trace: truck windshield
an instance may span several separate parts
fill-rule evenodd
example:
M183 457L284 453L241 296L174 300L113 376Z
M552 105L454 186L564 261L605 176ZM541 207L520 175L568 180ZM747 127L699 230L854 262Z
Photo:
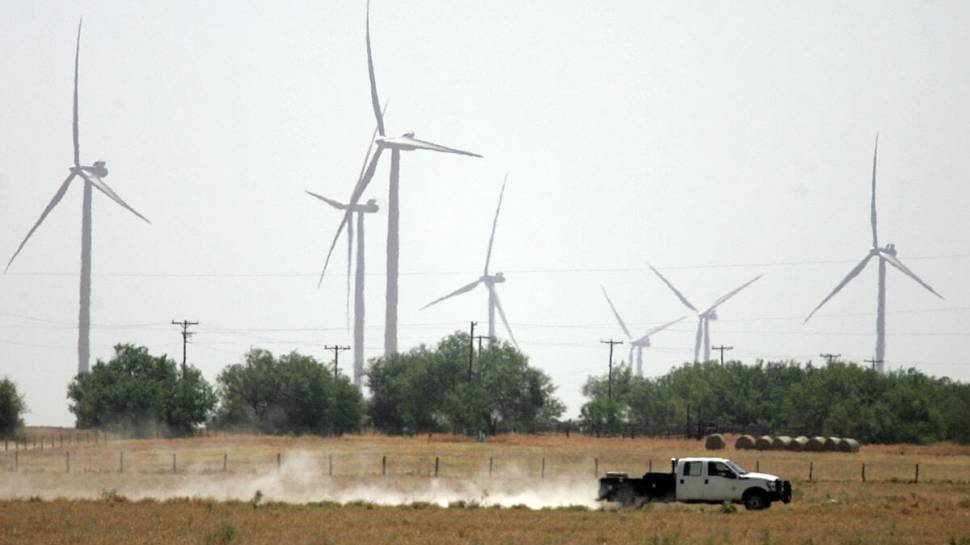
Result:
M742 475L746 474L748 472L735 463L731 461L725 461L726 464L734 470L737 474Z

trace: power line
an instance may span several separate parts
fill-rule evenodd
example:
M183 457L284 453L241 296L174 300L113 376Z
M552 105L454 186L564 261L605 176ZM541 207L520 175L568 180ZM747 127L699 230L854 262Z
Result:
M95 273L93 276L103 278L317 278L319 272L277 272L259 273L225 272L148 273L144 272L118 273ZM813 260L765 262L660 265L664 270L689 270L766 267L783 267L821 265L855 264L856 259ZM574 267L552 268L508 269L506 274L552 274L575 273L631 272L636 273L650 271L645 265L633 267ZM479 271L401 271L398 276L444 276L473 274ZM6 276L17 277L76 277L78 273L58 272L9 272ZM907 261L962 259L970 258L970 253L920 256L907 256ZM385 276L380 272L369 272L367 276Z

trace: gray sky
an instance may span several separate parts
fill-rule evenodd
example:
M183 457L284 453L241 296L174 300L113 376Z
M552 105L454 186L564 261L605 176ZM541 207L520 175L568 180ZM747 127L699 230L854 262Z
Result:
M876 269L873 265L804 327L801 320L869 249L868 202L873 137L880 131L878 203L881 241L896 243L901 259L946 297L942 302L891 268L889 272L887 363L970 381L970 292L970 230L966 230L970 97L970 5L959 2L450 2L373 0L371 26L379 90L391 103L386 119L390 135L415 130L418 137L482 153L484 160L415 152L402 160L400 345L405 349L486 320L486 291L480 289L418 313L417 308L480 275L494 208L504 173L511 172L495 243L493 270L507 273L498 291L523 350L553 377L574 416L585 376L606 371L605 338L622 336L598 288L603 283L634 333L686 312L645 266L652 262L700 308L758 273L766 276L725 305L711 328L712 343L734 345L731 357L815 359L823 351L861 360L874 352ZM350 344L344 313L343 245L321 290L315 282L339 216L302 190L346 199L373 128L364 50L364 2L251 2L107 2L9 1L0 20L0 154L0 259L6 262L64 178L71 156L71 78L77 17L85 15L81 57L81 151L83 162L105 159L113 188L154 223L150 227L99 194L95 194L92 356L107 359L116 342L132 342L178 357L182 341L170 319L200 320L189 357L210 379L253 346L323 355L323 343ZM75 371L81 192L76 185L0 280L0 370L20 384L31 407L28 423L70 424L64 389ZM368 357L382 353L385 212L368 220ZM692 317L657 337L645 356L645 372L654 376L691 357L695 323ZM386 162L368 192L386 206Z

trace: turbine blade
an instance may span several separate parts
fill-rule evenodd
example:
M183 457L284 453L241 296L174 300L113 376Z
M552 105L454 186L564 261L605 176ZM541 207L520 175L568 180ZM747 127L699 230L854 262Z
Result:
M706 314L712 311L721 304L722 304L753 283L762 277L764 275L759 275L745 283L724 295L715 301L710 307L705 310L702 314Z
M495 303L496 308L513 344L518 349L519 347L505 314L496 290L495 290L493 285L489 288L492 292Z
M872 177L871 198L871 215L870 220L872 231L873 248L878 248L877 223L876 198L876 173L878 144L878 133L877 133L874 146L873 165Z
M651 270L667 285L684 305L695 312L698 312L696 308L685 298L683 294L679 291L658 271L651 265L648 264Z
M76 44L75 68L74 75L73 104L73 137L74 159L74 166L80 168L79 133L79 121L78 104L79 100L78 95L79 69L79 55L81 31L83 22L83 16L79 21Z
M394 139L394 141L403 143L410 147L417 149L456 154L481 158L483 156L476 153L455 148L445 146L431 142L415 138L411 136L406 135Z
M98 189L112 200L138 217L147 223L151 224L151 221L131 207L106 184L102 179L95 176L89 176L82 172L80 173L81 177Z
M75 174L71 173L61 185L47 206L42 213L40 217L29 231L8 262L4 271L6 273L13 261L21 251L31 236L36 231L56 205L60 202L67 190L71 181L75 178Z
M874 255L870 253L850 271L847 275L811 312L806 318L803 323L807 323L814 314L818 310L835 295L846 285L853 279L860 274L873 256Z
M368 1L366 10L366 44L369 80L372 105L377 124L378 133L383 137L385 133L383 115L381 109L377 88L370 37L369 16L369 0Z
M377 147L370 159L370 161L363 175L358 181L353 192L348 206L356 205L367 186L373 177L380 157L382 152L382 148ZM327 254L321 274L318 281L318 287L321 285L329 264L330 259L341 234L344 228L350 220L352 213L346 210L344 216L341 221Z
M328 204L334 208L339 210L343 210L347 209L347 206L335 200L331 199L305 189L305 193L306 193Z
M630 332L625 323L619 314L612 301L608 295L604 287L601 284L601 290L609 305L614 315L628 339L632 340L632 336Z
M884 252L880 252L882 256L888 263L902 272L914 280L926 289L938 297L944 299L942 295L937 292L928 284L921 279L906 266L896 257L888 254Z
M501 189L491 231L483 274L488 275L490 261L497 224L498 219L501 206L507 181L508 175L507 173Z
M677 319L655 327L650 329L641 337L634 342L641 343L648 340L653 335L669 327L678 323L687 317L681 317Z
M440 302L450 298L467 292L473 289L481 282L481 278L471 283L467 284L456 290L427 304L418 310L423 310Z

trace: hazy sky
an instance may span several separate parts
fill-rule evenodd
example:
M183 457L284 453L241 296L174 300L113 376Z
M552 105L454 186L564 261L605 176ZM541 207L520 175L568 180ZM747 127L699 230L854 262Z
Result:
M491 266L508 277L498 290L521 346L555 381L573 416L583 401L579 390L587 375L605 372L607 353L599 339L623 336L598 288L603 283L634 333L688 313L647 267L653 263L700 308L758 273L766 276L723 306L711 329L712 343L733 345L732 359L814 359L823 351L861 360L872 355L875 341L876 266L869 269L803 327L803 318L869 250L868 208L873 139L880 134L878 203L881 241L896 243L900 258L947 298L941 301L893 269L888 272L887 363L969 381L970 253L968 170L970 163L970 4L963 2L814 2L372 1L372 35L379 90L391 102L386 120L390 135L415 130L418 137L482 153L484 159L411 152L402 158L400 345L408 348L487 319L483 288L418 313L417 308L479 276L502 177L510 173ZM106 159L111 187L154 223L149 225L95 193L92 357L108 358L117 342L133 342L179 358L182 340L170 319L200 320L188 357L210 380L252 346L326 356L321 345L351 342L345 324L342 244L322 289L315 282L340 215L302 192L306 189L344 200L349 194L373 128L364 49L364 2L239 2L7 1L0 19L0 155L0 259L5 263L63 180L71 160L71 80L77 19L85 16L81 56L81 160ZM81 186L75 185L0 281L0 370L26 392L32 424L71 424L64 392L76 369ZM386 212L367 223L368 357L382 353ZM694 317L659 335L645 355L645 373L656 376L693 356ZM368 195L387 205L387 164L383 164Z

